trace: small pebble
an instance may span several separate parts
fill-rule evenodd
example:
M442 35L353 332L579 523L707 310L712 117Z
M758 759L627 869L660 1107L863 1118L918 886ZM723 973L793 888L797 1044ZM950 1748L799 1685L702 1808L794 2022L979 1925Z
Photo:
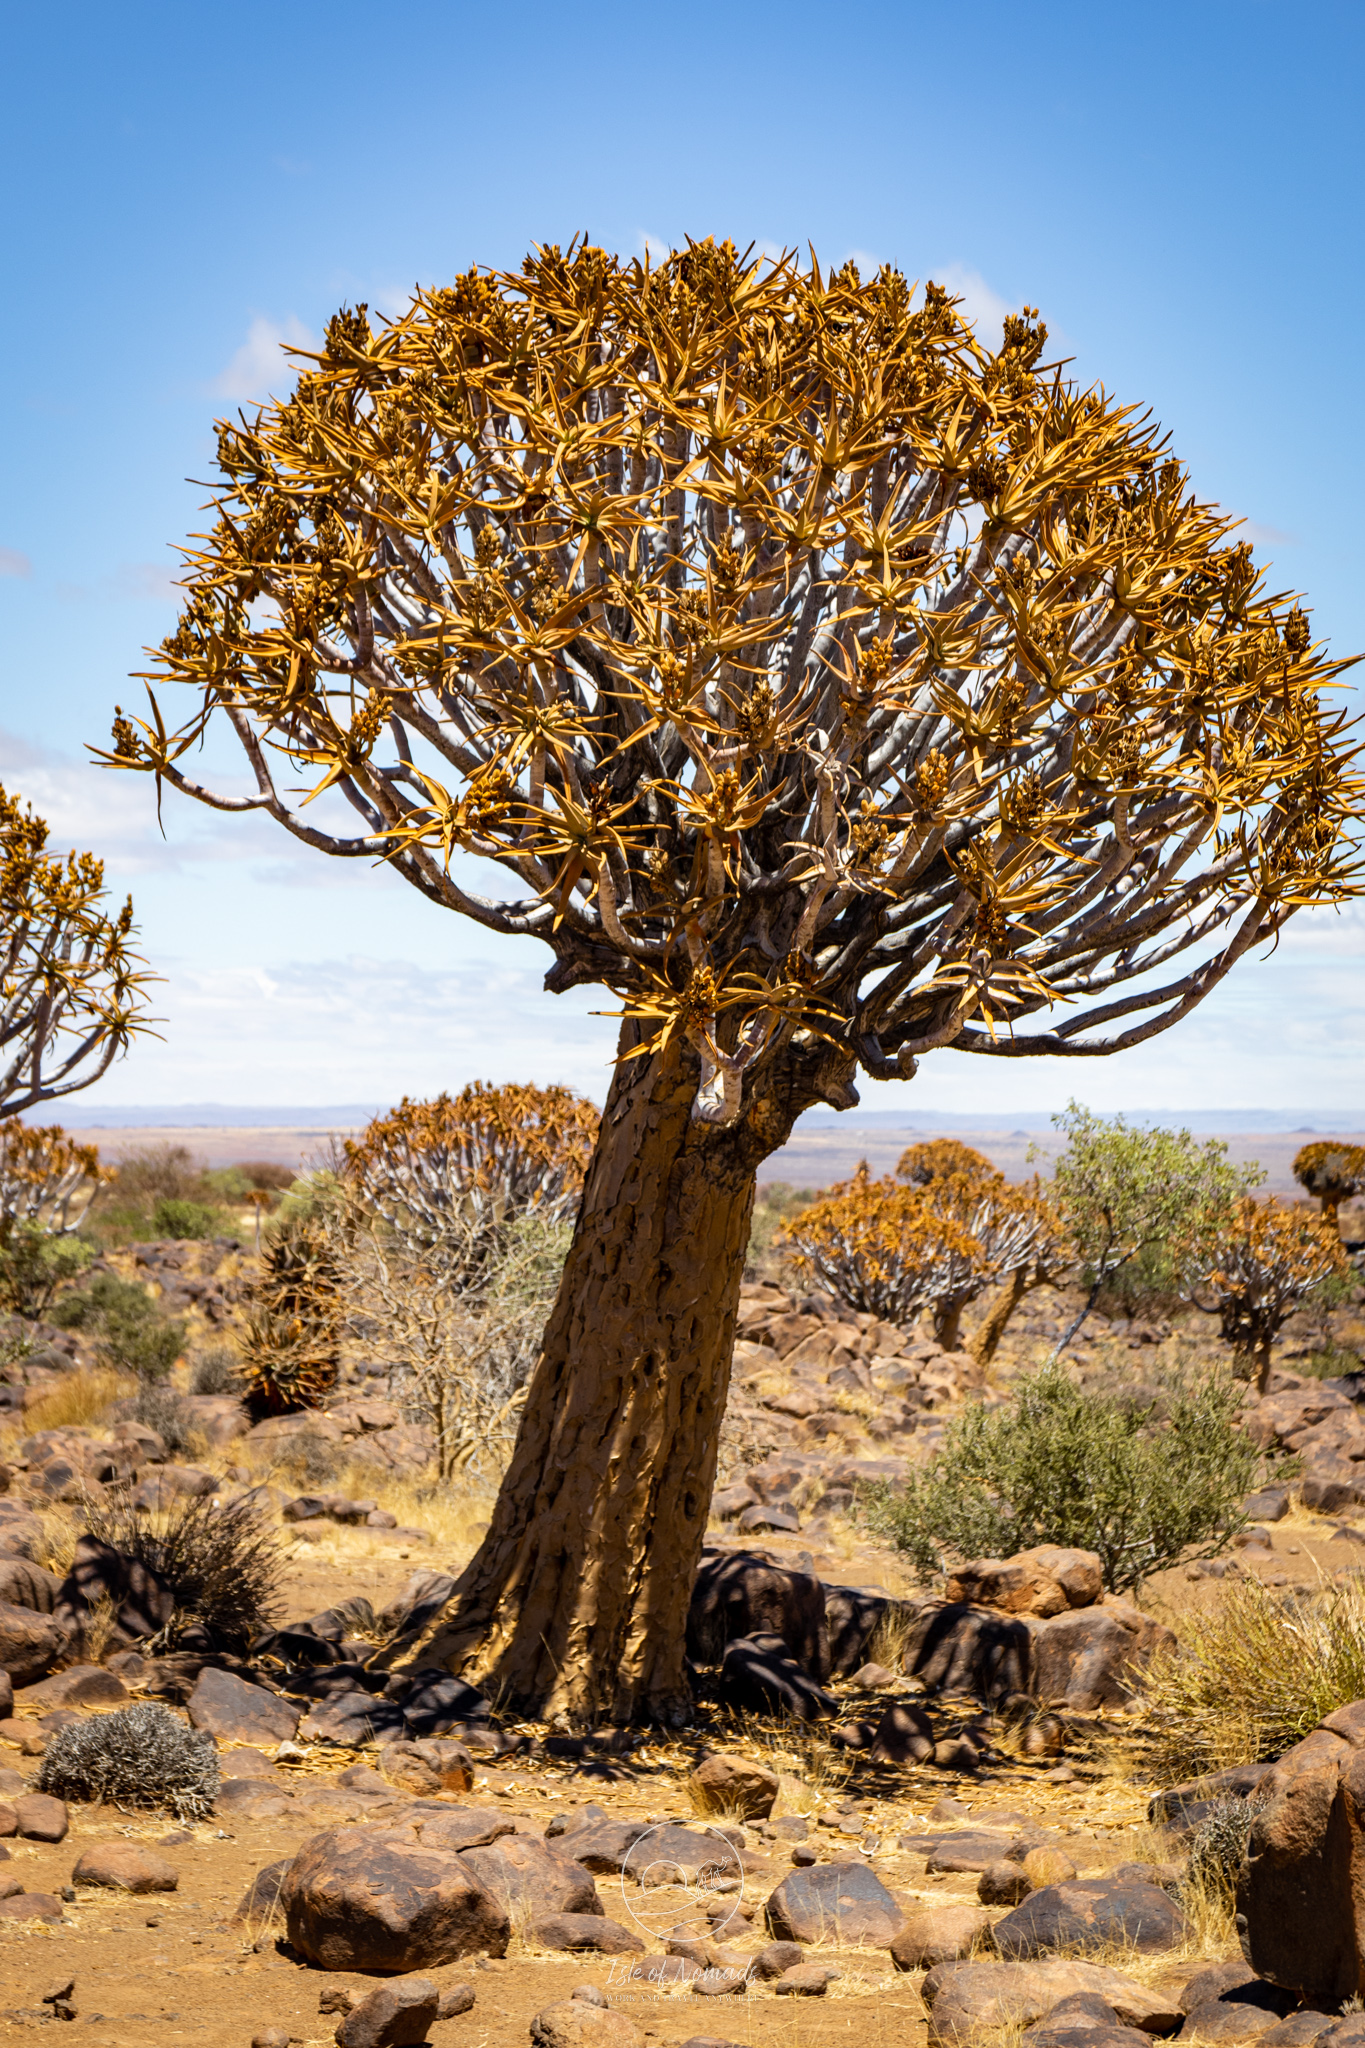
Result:
M605 1995L596 1985L585 1983L574 1988L570 1993L570 1999L604 2008L609 2005L609 2001Z
M277 2027L269 2027L255 2033L252 2038L251 2048L290 2048L290 2037L285 2029Z

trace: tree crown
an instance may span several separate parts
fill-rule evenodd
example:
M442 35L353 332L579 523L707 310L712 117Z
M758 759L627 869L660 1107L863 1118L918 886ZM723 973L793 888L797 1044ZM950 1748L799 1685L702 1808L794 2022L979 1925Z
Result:
M793 1046L823 1061L813 1093L850 1103L854 1071L909 1076L919 1055L942 1045L987 1055L1112 1052L1171 1025L1298 905L1339 899L1358 887L1347 831L1361 792L1342 716L1323 697L1336 673L1289 595L1268 595L1229 521L1196 500L1152 421L1064 378L1033 309L1007 319L1000 350L985 349L940 287L750 255L706 240L659 263L622 261L586 244L538 250L518 275L472 270L376 329L363 306L336 314L289 396L219 429L215 526L188 552L187 605L149 673L196 689L200 707L179 727L117 715L109 765L142 769L221 809L264 809L305 842L336 855L387 859L431 898L498 932L538 935L557 955L547 985L609 984L656 1046L681 1037L700 1065L696 1115L723 1124L739 1116L743 1084ZM218 712L235 728L257 784L254 796L216 795L180 765ZM305 806L335 789L356 815L348 833ZM490 896L460 854L498 865L507 887Z
M1292 1164L1293 1174L1309 1194L1332 1205L1348 1201L1365 1190L1365 1147L1330 1141L1313 1141L1298 1150Z

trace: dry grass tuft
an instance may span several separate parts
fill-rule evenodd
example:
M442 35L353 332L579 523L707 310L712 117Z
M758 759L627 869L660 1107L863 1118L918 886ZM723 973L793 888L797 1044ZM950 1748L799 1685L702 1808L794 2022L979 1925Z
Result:
M1143 1749L1148 1767L1165 1782L1280 1755L1335 1709L1365 1695L1365 1588L1356 1580L1312 1590L1278 1591L1252 1579L1230 1583L1224 1600L1212 1611L1184 1616L1182 1646L1148 1668L1143 1689L1153 1714Z
M25 1437L41 1431L93 1424L102 1419L114 1402L136 1392L135 1382L112 1371L82 1369L71 1373L57 1388L24 1412L22 1433Z

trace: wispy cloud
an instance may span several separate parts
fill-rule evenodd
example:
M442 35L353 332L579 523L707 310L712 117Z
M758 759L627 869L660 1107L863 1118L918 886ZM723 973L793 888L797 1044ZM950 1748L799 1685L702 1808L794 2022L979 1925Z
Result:
M1300 536L1254 520L1234 508L1222 506L1218 509L1229 519L1241 522L1240 535L1258 548L1271 549L1294 548L1301 545Z
M9 547L0 546L0 577L27 578L31 573L32 564L29 557L20 551Z
M280 325L261 315L251 320L246 339L212 384L213 394L239 402L258 402L283 389L294 380L297 364L280 352L283 346L315 347L315 338L298 318L291 314Z

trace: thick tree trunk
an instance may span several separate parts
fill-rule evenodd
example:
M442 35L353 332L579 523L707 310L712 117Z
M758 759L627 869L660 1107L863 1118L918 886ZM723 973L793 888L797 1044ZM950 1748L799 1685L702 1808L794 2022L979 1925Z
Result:
M967 1348L978 1364L985 1366L992 1360L1007 1324L1029 1287L1029 1270L1025 1267L1018 1267L1001 1284L989 1305L986 1313L969 1338Z
M788 1137L795 1116L815 1098L792 1074L746 1107L740 1124L723 1130L690 1121L698 1070L688 1051L675 1047L658 1057L625 1061L615 1072L570 1251L514 1450L484 1542L460 1579L435 1633L408 1662L446 1665L515 1708L572 1726L640 1718L680 1725L691 1711L683 1663L686 1614L709 1511L758 1163Z

